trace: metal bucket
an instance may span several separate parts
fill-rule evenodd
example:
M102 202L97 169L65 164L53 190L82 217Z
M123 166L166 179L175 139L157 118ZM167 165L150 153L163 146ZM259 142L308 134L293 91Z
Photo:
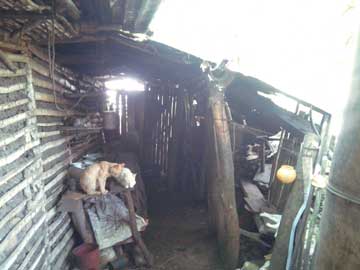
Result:
M107 112L103 112L103 128L107 130L114 130L118 129L119 125L119 114L118 116L117 112L109 111L105 111Z

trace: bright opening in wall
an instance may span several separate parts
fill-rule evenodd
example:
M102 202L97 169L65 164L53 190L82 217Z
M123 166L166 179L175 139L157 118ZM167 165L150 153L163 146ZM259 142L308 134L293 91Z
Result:
M115 79L109 80L105 82L105 87L110 90L115 90L134 91L143 91L145 90L145 86L144 83L138 80L131 78L123 78L119 79Z

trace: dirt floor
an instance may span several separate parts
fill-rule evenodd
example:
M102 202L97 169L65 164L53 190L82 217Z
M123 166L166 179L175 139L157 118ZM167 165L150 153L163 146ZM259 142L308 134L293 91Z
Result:
M151 192L149 200L150 218L150 224L145 234L145 241L155 258L155 266L151 269L160 270L171 270L175 269L184 270L223 270L223 268L216 249L216 239L208 233L207 224L206 211L204 205L187 200L183 198L175 198L164 192Z

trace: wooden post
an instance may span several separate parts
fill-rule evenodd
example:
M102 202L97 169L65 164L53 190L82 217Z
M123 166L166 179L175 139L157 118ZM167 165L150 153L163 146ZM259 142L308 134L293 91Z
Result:
M360 161L360 76L359 72L360 64L360 41L359 39L353 75L352 88L344 116L344 121L341 133L339 137L334 156L323 212L320 227L320 239L315 261L315 265L314 269L320 270L331 269L341 269L354 270L360 269L360 262L359 258L360 250L360 236L359 232L360 214L360 169L359 165Z
M139 247L141 250L148 265L151 266L153 265L153 257L152 255L147 248L138 230L136 222L136 217L134 205L130 190L125 190L123 193L126 200L127 205L129 212L129 223L134 241Z
M210 111L209 118L209 129L213 129L212 136L210 143L213 144L211 156L209 155L210 162L214 165L212 170L213 172L209 180L209 188L208 192L209 210L211 217L216 229L219 248L222 257L227 268L232 270L236 268L238 262L239 248L239 242L240 232L235 197L234 171L234 167L229 127L226 111L224 97L223 93L219 91L215 85L210 85L209 100Z
M313 167L313 161L316 155L316 148L318 145L318 140L315 134L309 134L305 135L301 151L298 159L296 168L297 176L287 200L276 239L271 260L271 269L274 270L286 269L286 264L288 253L289 241L292 228L293 222L301 206L304 202L304 194L311 184L311 179Z

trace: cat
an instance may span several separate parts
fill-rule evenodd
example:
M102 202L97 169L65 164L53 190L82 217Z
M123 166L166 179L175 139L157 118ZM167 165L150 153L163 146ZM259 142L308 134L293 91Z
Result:
M118 177L121 173L125 166L125 163L117 164L119 163L111 163L106 161L102 161L92 165L85 169L80 178L80 186L87 194L92 195L102 194L106 194L109 192L105 188L107 179L111 176Z
M124 188L132 188L135 186L136 182L136 173L132 173L130 169L126 168L123 168L118 176L115 176L116 181L121 184Z

